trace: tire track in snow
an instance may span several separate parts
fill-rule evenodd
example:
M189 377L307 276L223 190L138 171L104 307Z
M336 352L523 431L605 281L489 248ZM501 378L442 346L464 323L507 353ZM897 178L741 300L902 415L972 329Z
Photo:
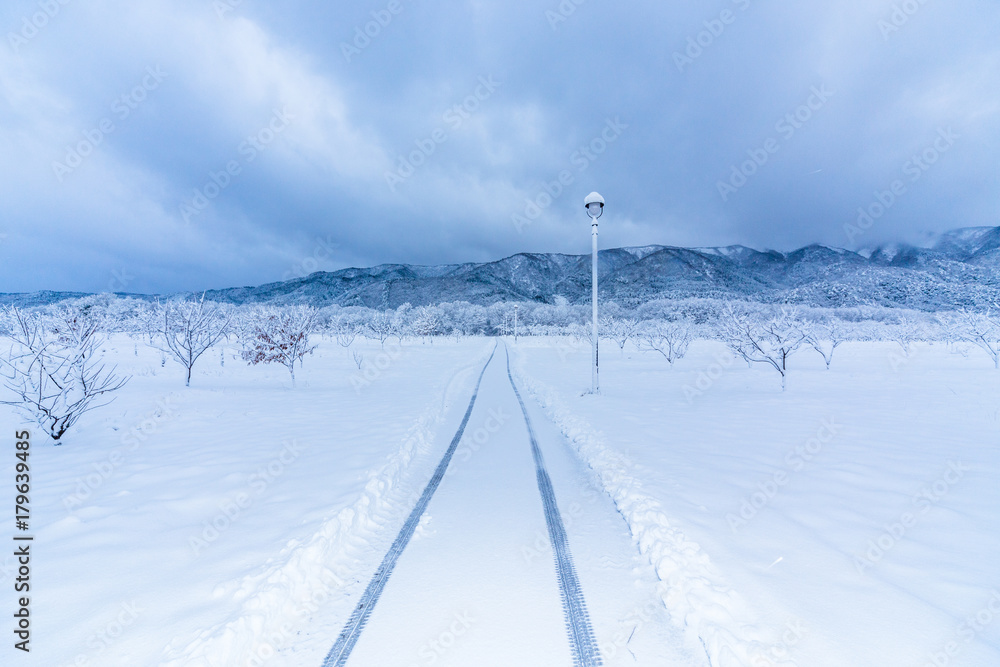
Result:
M504 346L507 359L507 374L522 411L528 431L535 465L537 482L542 499L547 526L554 553L567 630L575 667L595 667L603 664L576 571L572 561L565 529L559 512L550 478L546 470L533 428L524 403L511 375L509 354Z
M441 482L467 425L477 398L482 379L495 353L496 345L482 370L462 421L433 475L367 587L341 633L322 664L322 667L341 667L345 664L358 640L399 558L412 537L426 508Z

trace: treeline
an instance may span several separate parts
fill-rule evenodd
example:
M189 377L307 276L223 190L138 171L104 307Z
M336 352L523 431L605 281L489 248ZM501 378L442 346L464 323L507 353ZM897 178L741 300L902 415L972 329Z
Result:
M9 343L0 349L0 375L8 396L2 402L26 412L57 441L87 412L107 403L130 380L106 362L103 347L107 335L124 334L160 350L164 365L168 358L180 365L190 386L193 368L208 351L221 343L238 346L240 357L249 364L280 364L288 370L294 386L295 370L325 337L348 349L359 336L380 342L467 336L568 336L578 343L590 342L590 305L574 305L557 298L555 303L500 303L489 306L458 302L416 307L406 304L391 310L335 306L323 307L220 304L201 298L155 302L99 294L31 310L8 306L0 309L0 335ZM1000 320L997 310L963 310L933 314L868 305L846 308L808 308L698 298L652 301L630 310L611 303L603 303L598 335L622 349L629 345L662 355L671 365L683 358L694 339L723 341L736 357L777 371L784 387L790 359L802 350L814 350L830 368L837 348L847 341L894 341L905 356L917 341L943 341L962 353L977 347L1000 369ZM363 359L355 349L354 359L360 371Z

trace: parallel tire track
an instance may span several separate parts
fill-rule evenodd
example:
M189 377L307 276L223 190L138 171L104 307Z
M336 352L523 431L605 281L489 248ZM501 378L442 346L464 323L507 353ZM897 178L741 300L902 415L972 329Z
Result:
M569 549L566 532L558 509L552 484L546 469L526 407L511 375L509 353L507 353L507 375L522 410L529 434L536 471L537 482L543 503L548 532L553 548L565 618L575 667L595 667L603 664L589 617L582 591Z
M496 351L496 344L481 372L464 417L448 448L442 458L433 475L360 599L352 614L338 638L322 664L322 667L341 667L345 665L379 598L398 560L414 533L425 510L443 478L470 418L484 374Z

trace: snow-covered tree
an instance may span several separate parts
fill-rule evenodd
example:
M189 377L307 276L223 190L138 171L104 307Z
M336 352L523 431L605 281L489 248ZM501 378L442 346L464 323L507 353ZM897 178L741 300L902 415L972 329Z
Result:
M393 316L391 312L373 311L365 323L365 328L370 337L379 341L381 346L384 347L384 343L393 333Z
M143 335L144 329L142 318L142 314L148 307L148 302L128 297L123 298L117 297L111 297L104 309L105 326L104 331L108 333L114 332L127 334L131 337L139 337Z
M83 349L89 341L100 340L99 333L105 330L107 322L103 309L91 306L82 307L63 305L56 309L51 318L51 330L61 345Z
M349 348L353 343L356 338L358 333L356 329L347 327L337 329L334 334L337 344L345 348Z
M161 308L159 314L158 337L162 345L161 350L171 355L173 359L182 365L186 371L186 386L190 386L192 370L199 357L207 350L227 335L232 321L232 313L218 304L205 300L204 293L200 299L188 300L168 303Z
M286 367L290 374L293 387L295 386L295 362L302 364L303 358L314 351L317 346L309 344L309 335L316 327L317 314L314 308L307 306L277 308L269 307L256 309L252 312L250 326L245 329L242 335L250 337L243 342L242 358L251 365L266 363L278 363Z
M153 303L147 303L142 307L137 308L136 316L142 333L147 339L149 345L154 346L159 331L161 327L160 321L163 314L163 309L158 301Z
M661 354L669 363L672 368L674 363L685 356L694 336L692 323L686 320L669 321L665 320L646 320L639 326L637 336L639 349L645 351L655 351Z
M344 313L338 313L335 315L327 315L325 323L325 329L328 333L332 334L338 345L345 348L350 348L354 341L361 331L362 325L358 318L349 316Z
M406 336L410 333L410 329L409 325L413 314L413 306L408 302L400 305L394 312L389 311L391 314L389 336L396 337L398 342L401 344Z
M599 323L599 330L605 337L610 338L617 344L622 352L628 341L636 337L639 326L638 321L632 318L609 315L600 318Z
M415 336L424 337L429 337L440 333L440 320L435 308L428 306L423 306L415 309L409 327Z
M897 319L896 325L891 327L890 333L891 339L899 345L905 355L909 356L913 343L921 340L922 328L919 322L910 317L902 316Z
M833 319L826 322L814 322L808 323L804 330L806 343L822 356L827 370L829 369L835 349L848 340L848 330L841 322Z
M946 321L945 326L953 336L962 341L973 344L987 353L997 369L1000 369L1000 318L988 312L977 312L964 309Z
M804 325L793 310L782 308L778 315L768 316L729 304L725 311L720 331L726 344L749 364L760 363L769 366L779 373L781 377L783 392L786 387L788 360L793 353L798 350L805 340Z
M488 325L488 317L485 309L480 306L471 304L467 302L459 302L452 304L451 314L454 319L454 329L459 331L461 334L470 336L484 334Z
M81 311L70 308L63 308L49 331L40 316L12 307L5 310L4 319L9 323L5 334L11 343L9 354L0 356L0 367L6 387L16 396L16 400L2 401L19 409L29 415L57 442L87 412L106 405L113 399L110 395L124 386L130 378L118 376L115 367L108 368L102 361L100 349L104 341L94 318Z

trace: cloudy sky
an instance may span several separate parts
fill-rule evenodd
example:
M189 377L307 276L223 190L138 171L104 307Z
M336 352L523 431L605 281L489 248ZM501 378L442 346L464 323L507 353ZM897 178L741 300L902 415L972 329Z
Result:
M813 242L855 248L891 240L917 242L954 227L1000 224L1000 6L988 0L844 0L835 3L746 0L611 3L594 0L448 1L374 0L346 3L270 0L7 0L0 16L0 292L55 290L162 292L263 283L315 271L388 262L437 263L491 260L521 251L587 253L589 230L581 199L598 189L608 202L601 228L601 247L652 244L699 246L741 244L787 250Z

